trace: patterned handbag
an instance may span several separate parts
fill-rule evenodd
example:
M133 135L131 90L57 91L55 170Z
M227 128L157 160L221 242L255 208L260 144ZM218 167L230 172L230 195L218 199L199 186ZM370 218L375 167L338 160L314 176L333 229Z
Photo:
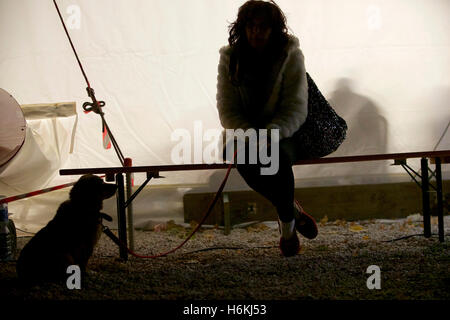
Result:
M297 132L293 136L297 144L309 158L320 158L332 153L342 144L346 137L347 126L346 121L337 114L319 90L310 75L306 72L308 85L308 115L305 122Z

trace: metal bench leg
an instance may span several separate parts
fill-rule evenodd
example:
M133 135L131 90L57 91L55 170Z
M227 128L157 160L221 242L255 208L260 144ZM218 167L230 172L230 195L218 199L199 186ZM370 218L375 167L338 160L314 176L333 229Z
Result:
M231 231L231 225L230 208L229 197L227 193L223 193L223 197L224 215L224 233L225 235L229 235Z
M423 218L424 230L424 235L427 239L431 237L431 229L430 206L429 186L428 169L428 158L421 158L421 173L422 181L421 185L422 191Z
M435 161L436 179L437 195L438 217L438 226L439 240L440 242L444 242L444 229L443 208L443 198L442 183L441 162L441 158L436 158Z
M118 229L119 239L122 243L127 245L127 241L126 218L125 195L124 185L124 181L123 174L119 173L116 175L117 191L117 207ZM125 261L128 260L128 253L126 249L121 246L119 247L120 253L120 258Z
M127 207L128 230L129 248L134 251L134 226L133 211L132 202L130 202ZM132 182L131 173L126 173L125 179L126 185L126 198L127 200L131 198L132 192Z
M129 247L132 250L134 250L134 230L133 207L131 201L126 208L127 208L128 231ZM132 174L133 173L129 172L125 174L126 196L127 200L131 198L132 192ZM130 158L125 158L124 161L124 166L128 167L132 167L132 159Z

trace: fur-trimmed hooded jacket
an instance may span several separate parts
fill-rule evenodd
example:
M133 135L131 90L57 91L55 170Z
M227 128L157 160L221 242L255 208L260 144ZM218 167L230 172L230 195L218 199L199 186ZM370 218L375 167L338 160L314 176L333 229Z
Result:
M260 115L266 120L265 129L279 129L280 139L291 137L301 126L305 121L307 116L308 88L303 54L299 46L299 41L295 36L290 36L278 68L268 81L273 82L268 86L272 89L266 104L258 108ZM222 126L226 129L236 129L240 128L244 130L254 127L245 115L246 108L249 108L249 92L243 85L235 86L231 83L229 72L230 58L232 50L230 46L225 46L220 49L220 59L218 69L217 95L216 96L219 115ZM223 135L225 136L225 129Z

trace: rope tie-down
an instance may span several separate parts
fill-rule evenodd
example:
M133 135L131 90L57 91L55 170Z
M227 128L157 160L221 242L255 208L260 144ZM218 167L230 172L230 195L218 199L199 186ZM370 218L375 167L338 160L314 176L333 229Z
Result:
M112 144L122 166L125 167L132 167L131 158L125 158L107 123L102 109L105 105L105 101L98 101L95 96L95 91L91 86L70 36L58 6L56 0L52 0L56 9L79 66L87 85L87 93L93 102L84 102L83 107L85 113L93 112L101 116L102 124L103 145L107 150L110 146L109 141ZM152 256L144 256L136 254L132 251L134 242L132 238L133 231L132 216L129 210L129 224L131 249L127 247L126 240L126 235L120 234L123 229L120 226L125 219L119 215L119 238L114 235L108 227L103 226L103 232L111 238L120 248L122 258L124 257L123 252L128 252L134 256L140 258L155 258L165 256L176 251L180 248L199 230L201 226L206 220L220 196L228 178L232 165L230 164L224 179L215 197L211 203L202 220L188 237L177 247L167 252ZM130 206L133 199L143 188L153 176L149 176L142 186L132 195L128 194L128 200L124 207ZM116 181L119 186L119 191L121 186L123 187L123 178L121 174L117 174ZM131 188L131 173L127 173L127 191L129 192ZM111 178L107 176L106 179L108 180ZM125 241L118 239L120 238L125 239Z
M91 98L92 102L84 102L83 107L85 113L93 112L100 115L102 122L102 130L104 141L108 137L112 144L120 161L122 166L124 166L125 158L108 125L104 116L104 113L101 108L105 106L105 101L98 101L95 96L95 91L91 86L82 64L78 56L77 52L69 34L58 6L56 0L53 0L55 6L60 19L77 61L79 66L87 85L87 95Z

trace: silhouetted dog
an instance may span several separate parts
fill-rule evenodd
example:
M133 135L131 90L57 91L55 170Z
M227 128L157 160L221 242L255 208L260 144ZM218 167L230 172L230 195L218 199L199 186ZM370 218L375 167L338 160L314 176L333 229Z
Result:
M78 265L84 276L88 261L92 254L95 246L100 237L102 230L102 217L110 221L113 219L100 211L103 205L103 200L109 198L115 194L117 185L104 183L102 179L93 175L83 175L75 184L70 192L70 199L60 205L54 218L29 241L21 252L16 267L19 278L29 284L38 283L46 281L61 281L70 276L66 273L68 265Z

